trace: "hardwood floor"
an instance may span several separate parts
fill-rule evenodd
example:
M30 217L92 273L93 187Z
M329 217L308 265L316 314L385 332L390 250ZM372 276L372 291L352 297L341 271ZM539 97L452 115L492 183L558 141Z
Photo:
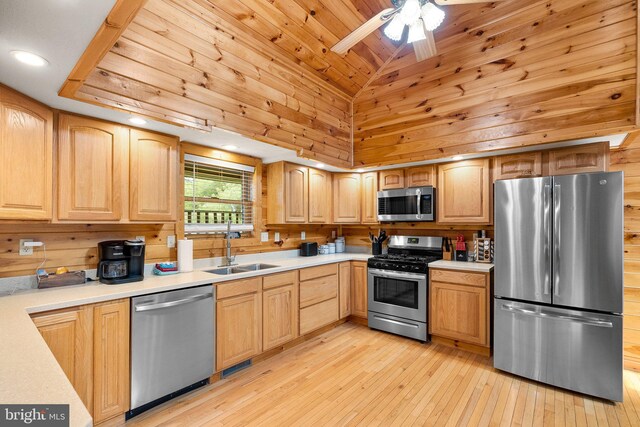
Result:
M503 425L544 426L640 426L640 374L629 371L624 372L625 387L624 404L614 404L530 381L495 370L489 358L434 344L425 345L415 341L379 332L351 323L347 323L232 376L158 407L127 422L127 426L185 425L194 426L227 425L232 426L255 425L290 426L377 425L385 426L408 425L477 426Z

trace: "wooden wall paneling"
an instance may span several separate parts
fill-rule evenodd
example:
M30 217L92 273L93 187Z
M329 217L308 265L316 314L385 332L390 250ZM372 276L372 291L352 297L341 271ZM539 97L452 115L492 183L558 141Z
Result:
M52 219L53 167L53 111L49 108L0 84L0 157L4 160L0 172L0 218L19 220L48 220Z
M122 218L122 199L128 194L123 192L123 171L128 172L125 150L128 148L129 132L127 128L112 123L66 114L59 114L57 149L57 182L56 186L57 216L58 220L73 220L98 221L107 220L116 221Z
M404 50L385 68L385 72L354 100L354 121L356 165L387 164L526 145L619 132L635 125L637 56L635 7L633 1L619 0L606 5L580 0L573 0L553 5L553 14L548 13L550 5L543 2L504 2L485 14L469 14L435 32L440 56L416 64L409 50ZM485 10L484 6L476 5L469 10Z

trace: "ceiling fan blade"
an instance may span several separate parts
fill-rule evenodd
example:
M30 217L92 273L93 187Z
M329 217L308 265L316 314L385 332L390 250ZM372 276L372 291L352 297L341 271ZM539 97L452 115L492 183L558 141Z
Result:
M385 23L389 21L390 18L394 16L394 12L399 9L387 8L382 11L367 21L333 46L330 50L336 53L342 55L346 54L349 49Z
M426 39L420 40L412 43L416 57L417 62L419 62L434 56L437 54L437 50L435 42L433 35L433 32L425 30Z
M502 0L434 0L436 4L441 5L446 5L465 4L484 3L488 3L498 1L504 1Z

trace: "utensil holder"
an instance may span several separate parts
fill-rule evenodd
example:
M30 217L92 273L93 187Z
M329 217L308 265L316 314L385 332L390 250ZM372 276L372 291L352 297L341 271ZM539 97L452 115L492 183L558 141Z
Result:
M371 242L372 252L372 254L375 255L381 255L382 253L382 243Z

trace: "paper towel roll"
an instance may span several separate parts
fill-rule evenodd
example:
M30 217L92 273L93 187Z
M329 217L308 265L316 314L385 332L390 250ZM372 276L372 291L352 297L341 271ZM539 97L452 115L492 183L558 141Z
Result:
M193 241L186 239L178 240L178 267L180 272L188 272L193 271Z

